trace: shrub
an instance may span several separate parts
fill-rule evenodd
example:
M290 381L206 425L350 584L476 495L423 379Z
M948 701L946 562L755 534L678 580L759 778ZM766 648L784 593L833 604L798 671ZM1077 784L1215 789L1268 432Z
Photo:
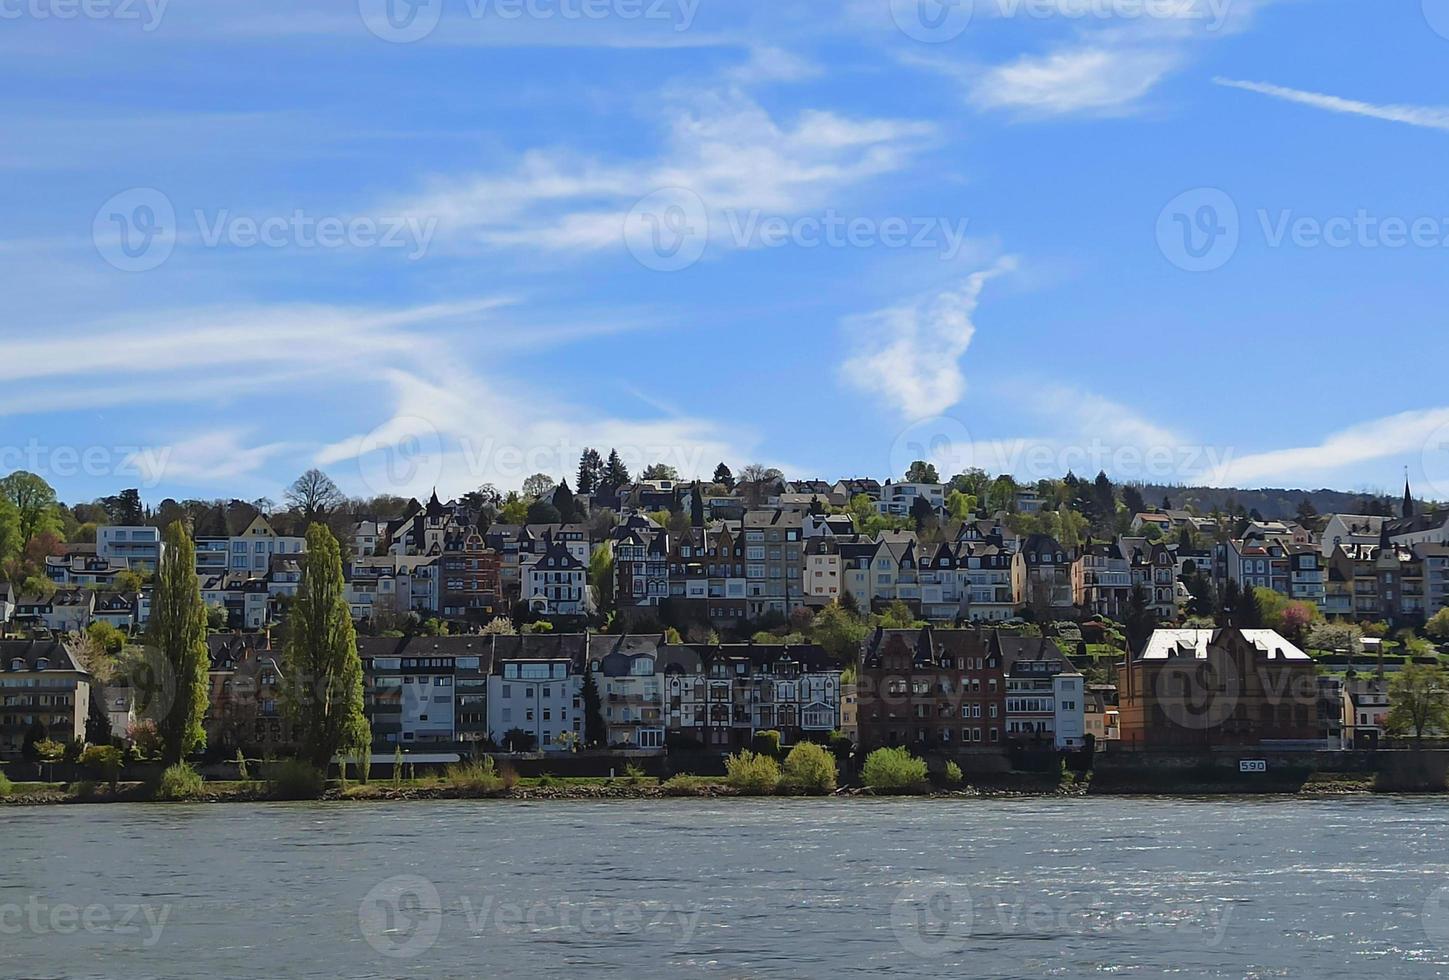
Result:
M13 792L13 784L10 779L6 776L4 772L0 772L0 799L9 795Z
M342 794L344 799L353 800L369 800L380 799L385 796L385 791L378 786L362 784L345 789Z
M867 787L877 792L888 793L902 793L917 790L926 782L927 767L924 761L915 757L905 748L882 748L874 751L867 757L862 772L862 779Z
M187 763L181 762L168 767L162 774L155 795L157 799L171 801L192 799L200 796L204 791L204 782L199 773Z
M778 763L771 757L746 750L727 758L726 763L728 784L744 795L768 795L774 793L780 781L780 771Z
M641 785L644 781L646 773L639 767L631 763L625 766L624 775L630 785L635 786Z
M243 781L249 780L249 773L247 761L241 749L237 749L235 762L237 766L238 774L238 778Z
M81 764L102 776L109 782L111 789L115 790L122 762L122 751L112 745L97 745L86 747L80 758Z
M945 770L945 780L948 785L953 786L959 786L963 783L964 776L960 767L955 761L948 761Z
M756 754L769 757L773 759L779 759L781 754L780 747L781 737L779 731L761 731L756 733L753 739L753 750Z
M551 788L561 785L562 781L558 778L549 773L542 773L537 780L537 785L542 788Z
M709 795L709 784L695 775L681 774L672 777L663 783L663 791L667 796L676 797L695 797Z
M72 792L75 798L82 799L90 799L94 797L96 789L96 782L88 780L81 780L72 785Z
M517 774L510 768L500 771L494 759L489 757L481 761L463 762L450 765L446 771L446 782L452 788L464 793L481 795L496 794L513 788L517 782Z
M267 778L269 794L276 800L313 800L321 797L325 789L325 774L304 761L293 759L288 759L271 768Z
M785 760L783 770L783 782L790 791L811 795L825 795L833 792L836 787L838 771L836 761L823 747L811 742L801 742L792 748Z

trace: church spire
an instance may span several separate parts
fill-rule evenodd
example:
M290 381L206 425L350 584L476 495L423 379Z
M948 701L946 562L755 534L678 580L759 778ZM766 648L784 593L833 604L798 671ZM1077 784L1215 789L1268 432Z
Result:
M1409 482L1409 476L1407 467L1406 466L1405 483L1405 492L1404 496L1402 517L1407 519L1415 516L1415 506Z

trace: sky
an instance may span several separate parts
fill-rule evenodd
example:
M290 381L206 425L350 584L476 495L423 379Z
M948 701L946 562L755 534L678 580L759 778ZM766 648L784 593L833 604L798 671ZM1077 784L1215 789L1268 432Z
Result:
M0 468L38 471L72 502L139 486L146 498L273 497L313 465L354 495L518 487L533 472L571 478L583 447L616 448L633 469L664 461L687 479L758 461L798 478L897 477L918 457L950 474L972 466L1033 480L1073 472L1146 482L1398 491L1407 472L1420 496L1449 500L1449 390L1444 383L1448 286L1449 0L768 0L3 0L0 4L0 290Z

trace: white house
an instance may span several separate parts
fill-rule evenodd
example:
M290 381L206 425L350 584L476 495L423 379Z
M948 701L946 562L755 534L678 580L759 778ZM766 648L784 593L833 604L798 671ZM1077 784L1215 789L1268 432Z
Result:
M560 737L569 733L581 740L584 732L584 713L582 703L582 679L576 671L571 658L563 656L555 659L495 659L493 674L489 675L486 705L489 738L502 747L509 732L520 731L532 736L536 749L546 752L566 751L570 749L569 740Z

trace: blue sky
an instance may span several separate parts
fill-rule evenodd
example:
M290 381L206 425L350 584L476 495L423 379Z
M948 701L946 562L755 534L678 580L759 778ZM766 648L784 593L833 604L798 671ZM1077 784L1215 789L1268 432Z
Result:
M943 7L934 0L757 3L730 0L392 0L322 3L93 0L90 16L66 17L66 0L7 0L0 19L4 321L0 351L0 469L35 468L72 501L141 485L146 496L275 496L300 470L319 464L350 492L461 492L487 480L508 489L534 471L570 476L582 446L618 446L633 465L662 459L689 476L759 460L794 476L897 475L917 455L1032 478L1105 468L1117 478L1259 486L1397 488L1406 466L1423 494L1449 499L1449 395L1443 383L1449 252L1448 0L983 0Z

